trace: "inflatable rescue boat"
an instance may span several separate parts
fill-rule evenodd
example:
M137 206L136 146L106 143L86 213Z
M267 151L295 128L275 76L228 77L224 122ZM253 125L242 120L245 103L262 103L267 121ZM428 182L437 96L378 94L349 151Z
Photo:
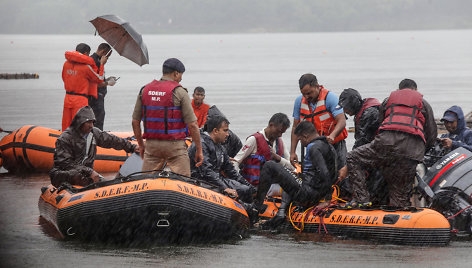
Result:
M365 209L347 209L339 205L333 205L329 207L321 209L313 208L305 209L301 207L291 206L287 216L286 221L281 227L282 230L306 232L314 232L358 239L366 239L384 243L415 245L427 246L434 245L446 245L449 243L451 234L450 225L447 219L437 211L425 208L413 208L413 207L397 210L389 207ZM280 200L276 198L270 198L264 202L269 206L264 213L259 216L264 219L272 218L277 212Z
M211 186L195 180L164 171L160 173L141 173L118 178L110 181L99 182L83 188L64 185L58 188L51 185L42 188L38 204L41 217L54 226L64 238L77 238L88 241L101 241L114 243L145 242L177 242L213 241L224 239L239 238L246 235L249 227L249 219L245 209L237 202L232 199L213 190Z
M47 172L53 167L53 158L55 147L55 143L61 132L61 131L51 129L38 126L28 125L20 128L14 131L10 134L2 138L0 142L0 150L4 168L11 172L24 171ZM101 173L112 172L117 172L123 163L128 158L129 154L122 150L109 149L97 147L97 153L94 164L94 170ZM131 140L133 133L116 133L112 132L114 135Z

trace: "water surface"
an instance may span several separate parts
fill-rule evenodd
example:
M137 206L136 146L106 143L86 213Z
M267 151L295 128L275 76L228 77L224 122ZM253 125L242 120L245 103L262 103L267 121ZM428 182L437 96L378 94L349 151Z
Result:
M340 33L259 34L185 35L153 35L143 36L150 54L150 65L140 67L114 53L106 66L106 74L121 77L116 86L110 87L106 100L105 130L131 131L131 115L138 91L145 84L160 77L161 65L166 58L176 57L182 60L187 69L182 85L192 91L197 85L206 88L207 102L218 106L231 122L230 126L242 139L264 127L272 114L282 111L291 117L294 99L299 95L298 80L303 73L313 72L324 86L338 94L345 88L351 87L359 90L363 97L386 98L404 77L414 79L418 84L419 90L431 104L437 118L451 105L460 105L466 113L472 109L472 31L427 31ZM177 246L156 246L141 248L123 248L59 240L51 236L39 223L39 213L37 205L41 187L50 183L46 174L15 175L0 174L0 262L2 267L78 267L117 267L146 267L153 266L176 267L188 266L267 267L325 266L333 265L344 267L446 267L468 267L471 261L471 242L453 242L447 247L413 247L376 244L372 242L347 240L311 235L254 235L249 239L222 244ZM64 36L42 35L0 35L0 73L39 73L40 80L0 80L0 126L6 130L13 130L27 124L34 124L56 129L60 129L64 92L61 73L65 50L74 50L76 43L87 42L94 50L102 40L93 34ZM351 134L347 141L349 149L353 143ZM289 135L285 134L284 139L288 145ZM348 120L348 125L353 126L352 120Z

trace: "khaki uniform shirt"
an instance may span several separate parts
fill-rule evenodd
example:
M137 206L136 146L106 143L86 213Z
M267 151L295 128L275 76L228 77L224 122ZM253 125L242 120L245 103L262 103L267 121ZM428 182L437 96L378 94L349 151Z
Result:
M175 106L181 107L181 110L184 122L187 124L197 120L197 118L194 113L191 103L191 100L186 89L182 87L177 87L173 92L173 101ZM138 95L133 113L132 119L140 121L142 118L142 90ZM172 80L165 78L161 78L160 81L172 81Z

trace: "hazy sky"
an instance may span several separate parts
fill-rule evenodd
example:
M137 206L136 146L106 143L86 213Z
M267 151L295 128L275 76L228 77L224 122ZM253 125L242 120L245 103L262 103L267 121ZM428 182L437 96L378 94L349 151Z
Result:
M89 33L92 29L89 20L101 15L115 14L129 21L140 33L207 33L262 32L290 32L402 30L445 29L457 29L472 28L472 1L466 0L267 0L165 0L118 0L112 1L84 0L0 0L0 33L19 34L80 34Z

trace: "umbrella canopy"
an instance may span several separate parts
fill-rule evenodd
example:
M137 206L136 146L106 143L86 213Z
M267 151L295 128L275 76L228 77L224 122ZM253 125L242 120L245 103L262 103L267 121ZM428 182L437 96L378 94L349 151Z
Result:
M142 36L127 22L115 15L103 15L105 16L100 16L90 21L94 26L99 35L105 40L122 56L127 58L141 66L149 63L149 58L147 48L143 41Z

